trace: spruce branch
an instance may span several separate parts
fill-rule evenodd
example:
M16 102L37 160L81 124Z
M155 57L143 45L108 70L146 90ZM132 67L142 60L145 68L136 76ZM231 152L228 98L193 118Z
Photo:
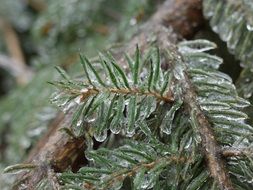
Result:
M238 97L234 87L231 82L231 79L218 72L214 71L220 63L219 59L216 59L216 64L210 56L205 56L205 53L201 54L202 59L196 60L194 54L199 55L199 50L205 51L206 48L199 46L192 48L192 44L196 44L189 42L181 45L188 47L186 48L181 48L181 53L185 56L184 58L186 62L190 63L188 70L191 78L189 78L187 74L182 72L181 78L180 79L184 88L184 101L189 109L193 112L192 116L193 124L200 136L202 149L203 149L211 175L216 181L221 189L234 189L234 186L231 181L225 164L225 160L220 156L219 152L221 148L220 144L222 140L217 140L219 133L230 137L226 144L233 145L234 141L236 135L241 136L252 136L252 127L244 123L245 115L239 111L237 111L239 107L247 106L248 102ZM207 107L201 105L201 102L205 102L217 100L217 97L221 99L217 101L226 103L233 109L225 114L226 107L219 108L215 106ZM231 83L224 87L229 91L225 91L221 89L213 91L223 82ZM206 74L202 72L202 76L196 75L196 68L207 72ZM212 110L218 113L215 117L212 117ZM238 117L238 119L229 117L229 113L233 115L233 117ZM190 72L192 68L195 73ZM189 48L191 53L189 55L188 53ZM207 83L210 87L205 87ZM241 127L246 130L241 131ZM212 47L209 43L210 48L206 49L211 49ZM202 111L206 109L206 113ZM237 131L231 133L230 131ZM227 126L231 126L228 129ZM239 131L239 134L235 133Z
M168 113L165 113L160 126L163 133L171 134L171 126L163 128L164 123L171 125L174 119L175 111L180 108L181 103L177 98L181 97L186 108L190 116L192 127L195 137L195 142L201 146L211 175L217 184L222 189L234 189L235 187L230 178L228 171L231 167L227 168L225 163L226 161L220 152L223 145L232 146L238 144L248 146L248 141L252 135L252 127L244 122L247 117L247 115L240 111L240 108L247 106L249 103L238 96L230 78L226 75L216 70L222 62L220 58L205 53L205 51L217 47L212 43L203 40L184 42L178 45L182 55L173 51L172 52L168 49L163 50L164 60L168 60L175 65L172 71L174 84L180 84L175 87L180 89L175 95L175 104L168 110L169 107L166 107ZM207 180L209 174L205 171L195 178L201 181ZM129 123L131 127L135 121L130 119ZM191 183L189 187L195 187L195 183ZM129 99L135 104L136 99ZM133 113L132 110L129 114L131 119ZM220 137L227 137L226 142ZM105 183L112 185L110 180ZM149 76L154 76L151 71ZM112 82L117 80L116 76ZM103 118L102 114L98 118ZM218 96L222 99L217 100ZM132 160L129 156L128 161ZM134 105L130 103L131 108ZM117 184L115 180L113 185ZM133 63L133 68L136 67ZM135 84L139 83L136 80ZM105 110L103 108L101 113ZM101 159L105 162L107 160ZM235 175L236 171L232 173ZM157 40L157 43L161 41Z
M54 83L61 91L54 100L67 111L67 121L64 120L55 126L45 139L50 141L38 146L39 154L34 153L26 166L37 166L34 171L21 176L23 184L27 184L28 188L33 189L46 179L51 183L53 188L60 188L59 182L68 189L94 189L98 188L107 189L119 189L124 181L130 179L134 189L152 188L157 189L217 189L251 189L253 172L252 168L253 162L248 150L252 141L253 128L244 121L248 117L240 110L250 104L238 96L232 82L231 78L217 70L223 60L204 52L215 48L215 44L204 40L188 41L175 45L180 37L172 32L171 28L164 27L166 21L171 22L168 18L167 8L175 5L177 12L184 1L166 1L165 6L142 29L139 35L123 48L130 56L123 60L122 52L113 52L115 58L109 54L100 56L98 67L87 58L81 55L81 61L83 66L86 79L82 81L73 80L62 69L57 68L64 81ZM135 138L138 142L129 141L112 150L105 148L100 148L96 151L90 150L92 146L88 146L88 138L94 137L101 142L107 139L108 129L117 136L120 131L126 136ZM78 173L66 172L61 175L61 182L57 178L55 172L64 170L74 163L76 158L87 147L86 156L89 161L90 165L81 168ZM77 129L87 129L78 131L78 135L74 134L69 128L64 128L65 132L72 135L62 134L57 130L64 125L73 126ZM150 46L157 46L156 53L152 52L147 53L147 60L141 60ZM125 72L119 65L129 63L129 73ZM246 147L238 152L234 147ZM180 23L185 23L185 19L180 19ZM190 29L194 28L193 24L189 24ZM137 43L137 51L133 52ZM155 127L155 134L151 127ZM98 71L102 68L104 73Z
M72 105L76 103L72 125L75 128L82 128L82 123L91 123L97 127L94 130L94 136L97 141L103 142L107 136L107 129L110 128L113 133L117 134L126 127L126 136L133 136L137 127L139 127L139 123L143 124L145 119L149 117L156 109L157 105L161 104L172 104L174 100L172 96L170 80L172 73L169 71L162 72L160 64L160 53L157 47L154 53L152 49L147 56L142 57L149 57L150 70L145 70L145 74L143 69L146 60L141 59L141 55L137 46L134 60L129 62L132 68L131 72L126 74L112 56L101 55L99 65L107 71L103 77L98 70L86 57L80 56L81 62L84 69L85 75L87 82L79 83L72 80L62 69L57 68L63 79L63 81L53 83L62 91L52 99L67 111L73 107ZM173 121L173 115L177 109L179 109L181 104L176 104L177 106L170 110L165 117L163 126L161 129L167 133L170 133L171 123L169 120ZM66 95L66 101L64 98Z
M153 35L157 36L161 35L161 42L166 42L169 36L170 41L174 42L181 38L181 36L192 36L196 32L196 28L200 26L203 21L201 14L201 5L198 0L194 0L188 1L182 0L180 1L167 1L164 5L160 7L153 17L145 24L140 32L137 36L133 37L131 41L118 52L113 52L116 56L118 61L121 65L125 65L125 61L122 61L123 55L119 52L127 52L131 55L133 55L133 51L135 44L141 44L139 47L142 52L144 47L149 43L145 40L150 38L150 31L154 31ZM83 141L78 141L81 139L75 139L60 132L57 130L67 125L65 121L60 122L58 117L57 122L53 122L51 129L41 140L35 148L34 148L27 161L29 163L37 162L52 163L56 160L58 160L58 164L54 165L50 165L50 167L57 171L62 171L75 162L73 159L65 161L68 156L59 156L59 150L65 152L65 146L68 146L67 150L71 151L71 155L75 156L79 154L86 147L82 145ZM22 183L20 184L26 185L29 190L36 186L37 182L43 181L44 175L42 171L42 175L36 175L32 172L28 173L27 172L18 176L17 181ZM177 35L171 33L173 32L162 29L166 18L171 18L165 22L166 26L171 26L179 29ZM175 12L183 18L187 19L178 19L172 20ZM73 144L80 145L78 146L83 148L76 148L76 146L72 146ZM17 186L13 189L18 189L19 186ZM165 36L164 32L169 32ZM73 143L65 143L69 141ZM199 10L196 12L195 10Z
M169 148L164 147L165 145L157 143L144 143L129 141L125 145L118 148L114 150L100 149L95 151L89 151L87 154L88 159L94 163L96 167L84 167L80 169L78 173L65 173L61 175L61 179L65 184L64 188L74 187L69 179L74 179L81 183L83 188L91 190L94 189L117 189L121 188L125 179L131 177L129 178L134 178L133 185L132 189L138 189L153 188L157 185L156 181L160 179L159 178L160 173L172 164L181 164L185 162L192 162L192 158L174 156L169 153L163 154L164 150ZM79 189L78 185L75 187Z

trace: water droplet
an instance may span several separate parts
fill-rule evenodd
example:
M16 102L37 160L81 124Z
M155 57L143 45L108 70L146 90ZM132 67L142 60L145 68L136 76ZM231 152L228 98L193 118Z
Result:
M120 162L119 160L119 163L122 167L127 168L131 165L130 164L129 162L125 160L121 160Z
M127 128L126 135L128 137L132 137L135 133L135 124L134 127L131 127Z
M93 139L88 135L86 135L86 140L87 150L92 150L94 145Z
M84 96L80 95L78 96L74 99L74 102L78 103L76 104L81 104L82 101L82 97Z
M28 189L28 186L26 184L22 183L21 182L20 189L23 190Z
M96 119L96 117L90 117L92 118L87 118L87 122L89 123L93 123Z
M251 79L247 77L248 78L243 79L245 80L245 83L247 83L251 82Z
M244 92L243 96L244 94L244 98L248 98L247 99L251 97L252 95L252 91L248 91Z
M246 26L249 31L253 31L253 25L249 24L246 25Z
M72 102L70 102L66 105L65 106L62 111L65 113L75 106L76 106L76 102L70 101Z
M186 143L184 147L185 149L189 149L191 147L192 143L192 138L190 137L188 141ZM198 139L197 138L197 140L198 140Z
M115 124L117 125L110 125L110 129L112 133L117 134L119 133L121 128L120 124Z
M102 142L106 140L107 136L107 130L105 130L101 132L100 131L96 131L94 134L94 138L99 142Z
M215 9L214 11L215 6L213 6L212 1L204 1L203 6L204 11L203 12L205 17L208 18L212 17L214 14Z
M94 161L94 157L93 159L92 155L94 151L90 150L89 151L85 151L85 157L88 161L93 162Z
M253 178L249 180L248 179L248 183L253 184Z
M160 127L162 132L164 132L164 133L169 135L171 133L173 118L174 120L174 116L176 112L180 107L182 104L181 100L180 102L176 102L171 108L165 115L161 123Z
M77 123L77 127L80 127L82 123L82 119L80 119Z
M130 25L132 26L136 25L137 21L136 18L131 18L130 21Z

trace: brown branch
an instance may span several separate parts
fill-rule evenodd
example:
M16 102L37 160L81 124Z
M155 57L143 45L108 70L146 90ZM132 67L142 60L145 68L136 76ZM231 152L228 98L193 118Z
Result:
M144 25L138 35L136 36L121 49L115 53L117 61L121 64L125 65L124 57L122 52L128 52L128 54L133 55L137 43L142 51L149 45L152 39L151 37L155 36L157 42L161 48L165 47L170 49L172 51L177 51L173 44L183 37L187 37L193 35L196 29L202 25L203 18L200 12L201 6L201 2L198 0L167 0L163 6L161 6L151 19ZM47 134L39 142L30 154L27 163L38 163L41 167L29 173L24 173L17 177L17 184L22 184L28 187L27 189L33 189L43 178L47 176L47 170L52 169L55 171L63 171L74 163L77 156L85 150L84 139L80 138L74 139L64 133L58 131L64 126L70 126L69 119L71 116L64 117L60 114L52 124ZM171 26L177 28L182 28L177 34L173 33L171 28L167 29L162 25L166 22L166 26ZM182 17L179 21L178 18L173 19L175 12ZM196 13L193 13L196 9L200 10ZM18 185L13 188L18 189ZM183 28L187 26L187 30ZM198 16L194 15L198 13ZM165 19L170 18L172 19Z
M168 103L173 102L174 100L174 98L168 93L164 95L162 95L158 92L152 91L153 90L147 91L146 91L136 88L111 88L109 87L105 89L100 89L93 87L89 88L85 88L80 91L78 90L71 90L67 89L66 91L71 94L80 97L79 101L82 102L91 96L97 95L100 93L105 93L120 94L127 95L148 96L152 96L157 99L158 102L162 101Z
M225 162L223 158L221 157L220 152L220 147L217 142L210 122L208 120L200 108L197 102L196 103L197 96L194 89L191 85L191 83L187 75L185 74L184 73L185 78L182 82L185 87L185 91L183 93L184 101L190 113L191 110L195 110L196 115L196 119L198 123L199 128L198 128L201 138L201 143L202 149L204 153L208 167L212 176L217 182L220 188L220 189L233 190L234 190L234 188L231 181L227 170L225 166Z
M253 157L253 148L227 148L223 150L222 151L222 156L227 158L230 157L241 157L248 156Z
M66 168L71 166L77 158L80 153L84 151L85 147L84 141L84 137L72 138L65 133L59 130L64 126L69 126L71 121L71 116L67 115L66 114L66 118L61 112L55 119L51 124L47 133L37 144L33 149L28 158L26 162L39 166L34 170L30 172L25 172L19 175L13 188L14 189L19 189L20 184L25 184L28 190L34 189L35 185L39 183L44 177L48 177L48 174L52 175L52 173L48 171L52 169L56 172L60 172L65 170Z
M180 34L184 37L189 37L185 34L191 35L191 33L187 33L187 31L194 31L198 25L194 25L200 22L194 14L188 14L192 13L187 10L196 10L196 7L200 7L199 6L200 1L196 0L190 1L177 0L179 1L166 1L160 10L151 18L151 22L147 23L146 28L145 26L142 33L134 39L126 49L131 53L134 49L134 45L138 43L140 49L145 50L148 44L146 41L152 36L151 31L156 38L155 41L161 49L167 49L172 52L178 53L174 45L180 37L177 36ZM201 138L202 143L201 143L204 155L205 155L206 161L212 177L214 178L221 189L232 190L234 189L227 170L225 166L225 162L220 153L220 147L217 142L213 131L212 126L200 108L197 102L196 103L197 97L195 90L190 81L186 73L184 73L183 78L176 82L181 84L184 90L182 94L185 104L189 112L192 110L196 110L196 116L199 127L199 131ZM174 15L171 14L175 9L177 13L181 11L186 14L181 14L181 17L174 20L173 21ZM174 33L168 29L164 28L164 26L172 26L175 31L180 33ZM173 69L175 63L170 63L170 65ZM188 15L191 19L187 18ZM184 8L188 6L188 9ZM186 30L183 30L184 26ZM176 30L182 28L181 30Z
M198 122L200 137L201 135L201 144L203 152L205 156L208 167L212 177L214 178L221 189L234 190L234 188L230 179L228 172L226 168L224 159L220 156L220 147L217 142L211 124L206 117L200 108L197 101L197 95L194 88L191 83L187 74L188 73L183 73L182 79L178 79L177 83L181 83L183 90L182 94L184 101L185 105L189 112L191 112L191 110L195 110L197 122ZM169 12L166 13L166 8L164 5L163 9L165 17L161 18L168 18L166 19L162 19L167 27L168 22L172 24L174 30L180 29L184 25L186 30L181 30L181 34L187 37L187 35L185 35L185 31L188 31L188 27L192 29L190 31L194 30L194 22L190 19L191 21L182 16L176 20L174 24L169 17ZM166 41L166 34L161 35L161 32L157 40L160 47L168 49L173 52L173 46L167 42L174 42L167 37ZM184 9L184 3L188 3L183 1L179 0L175 2L177 11ZM162 15L156 14L158 15L154 15L153 19L159 21L161 16ZM194 15L189 14L186 10L187 15L191 15L193 20L198 18ZM200 2L196 0L191 2L196 6ZM167 1L167 6L171 6L171 1ZM190 10L195 10L192 6ZM175 66L172 62L172 67ZM187 20L187 22L183 21Z

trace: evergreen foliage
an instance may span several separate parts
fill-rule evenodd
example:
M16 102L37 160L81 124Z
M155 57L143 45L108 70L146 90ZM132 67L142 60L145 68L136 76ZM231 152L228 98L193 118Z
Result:
M57 68L65 81L52 83L63 90L61 93L57 93L57 96L53 98L53 101L64 107L66 112L71 108L75 107L72 125L75 131L80 130L84 124L90 123L95 126L94 135L96 140L102 142L107 138L107 129L110 129L115 134L122 132L131 138L135 133L136 128L146 128L146 124L145 119L149 117L156 109L157 105L170 104L173 100L170 89L171 73L170 71L163 72L161 69L159 48L151 49L146 57L141 60L140 52L137 46L134 60L126 55L127 60L130 72L126 74L110 54L106 55L100 54L100 60L97 66L104 69L105 73L99 75L97 68L84 56L80 56L86 79L84 82L73 82L62 69ZM161 130L169 135L171 131L171 118L180 107L180 103L176 103L165 115ZM150 64L149 69L143 69L146 64Z
M203 0L203 12L206 18L210 19L210 24L213 30L218 33L221 39L226 42L229 49L235 55L237 59L241 60L243 65L252 67L253 51L252 47L253 35L253 17L252 13L253 9L252 1L250 0L207 0Z
M85 82L75 82L61 70L58 69L65 82L53 83L62 89L61 93L67 95L67 108L73 101L77 103L77 111L74 111L73 122L75 127L77 116L82 118L81 123L90 115L89 111L98 109L97 114L93 119L92 129L95 140L106 141L109 127L114 134L120 134L127 137L134 137L137 141L130 140L126 141L116 149L101 148L93 151L91 146L86 152L86 156L90 163L90 167L82 167L78 173L62 173L61 179L66 189L119 189L123 188L138 189L211 189L218 189L217 184L211 177L207 168L199 165L203 162L203 156L199 151L202 141L199 130L200 126L194 109L184 114L177 112L184 100L180 99L180 92L185 88L174 83L178 80L183 80L184 72L189 73L191 81L198 95L197 102L209 121L211 123L219 144L224 148L249 148L252 141L253 128L244 121L248 116L240 110L249 105L247 101L239 97L229 76L217 70L222 62L220 58L204 52L217 46L213 43L203 40L181 42L178 47L187 66L183 63L173 69L158 72L161 68L160 59L171 59L178 63L182 62L179 56L174 55L167 50L161 50L154 54L152 48L144 57L148 57L147 62L139 60L140 56L137 48L135 60L128 57L130 72L126 75L110 55L105 56L101 55L99 65L108 71L106 75L98 73L98 69L85 57L81 56L86 78ZM251 174L253 170L250 155L246 155L239 159L229 158L227 163L233 183L239 189L251 189ZM142 101L151 96L156 104L152 109L144 107L152 105ZM119 123L124 122L126 117L128 122L120 126L115 133L114 127L115 119ZM156 81L161 81L159 87L166 85L166 93L158 89ZM167 102L159 97L166 98L163 94L174 94ZM171 85L167 84L167 79L164 83L163 78L170 78ZM142 89L136 95L133 87ZM128 94L121 94L122 88L127 89ZM106 100L99 93L108 93ZM85 125L78 125L79 129L89 127ZM141 101L133 101L132 97L137 98ZM105 130L102 136L96 134ZM137 80L136 75L143 76ZM94 93L98 99L94 101ZM159 62L153 66L155 60ZM109 71L114 69L114 74ZM106 85L103 81L109 81ZM62 95L56 98L62 99ZM140 64L142 69L138 70ZM164 73L169 77L164 77ZM87 85L92 87L87 89ZM110 95L114 97L108 99ZM131 129L130 136L128 130ZM240 164L239 168L235 167Z
M241 143L244 141L248 142L248 139L242 139L241 136L248 136L249 139L252 134L253 128L247 124L243 121L249 117L241 111L241 109L250 105L250 103L243 99L238 96L234 84L233 86L232 80L229 76L217 70L222 62L221 58L202 52L207 48L201 46L195 42L193 45L199 49L196 50L192 48L186 51L181 46L192 46L191 42L183 42L179 44L181 48L186 61L190 66L188 70L192 81L196 89L198 96L198 101L202 110L206 113L207 116L213 124L214 130L218 139L225 145L234 146L232 145L238 141ZM208 49L211 49L215 47L215 45L210 43ZM201 41L197 41L201 44Z
M252 103L252 85L253 87L252 78L252 57L253 59L252 41L253 31L252 33L253 19L252 12L253 8L252 5L252 1L248 0L230 1L214 1L204 0L203 3L203 12L206 18L210 19L210 24L213 30L218 33L221 39L226 42L229 50L235 55L236 59L240 60L240 65L244 68L241 73L239 78L237 80L236 84L238 92L241 96L247 99ZM252 117L252 105L246 109L251 119ZM252 123L252 120L249 121Z
M219 70L223 59L209 52L216 48L215 43L202 39L178 42L175 47L170 42L159 44L163 37L158 40L152 32L146 44L140 48L136 45L135 53L125 52L125 59L118 59L117 55L122 53L121 49L115 52L106 51L91 59L95 51L115 42L121 42L132 37L134 33L141 31L139 25L154 9L156 2L149 0L131 0L127 1L109 0L47 0L45 9L37 10L30 4L33 0L25 2L0 0L0 15L10 22L20 34L25 36L24 48L27 52L29 65L35 69L36 75L28 85L12 91L0 101L0 135L6 138L0 140L0 168L19 162L26 157L28 152L56 115L56 105L65 113L65 117L71 117L70 125L61 126L60 132L72 140L81 139L86 145L82 159L88 161L76 170L69 165L64 171L53 168L54 163L34 162L8 166L3 172L8 173L17 173L21 171L31 171L43 177L35 184L34 189L121 190L178 189L187 190L217 190L222 188L214 167L215 163L210 163L208 156L214 157L214 162L219 161L223 163L234 188L240 190L251 190L253 186L253 129L252 124L253 112L252 101L253 85L252 68L253 52L252 48L253 34L253 4L251 0L203 0L203 12L205 17L210 20L211 27L227 45L228 49L242 62L243 69L235 87L232 78ZM10 176L0 176L0 186L7 190L13 181ZM78 50L85 51L87 55L76 55ZM54 94L48 83L52 84L57 90ZM0 44L0 50L6 52L7 48ZM49 66L52 62L58 73ZM80 65L71 65L79 60ZM32 33L32 37L28 37L26 33ZM8 143L8 149L2 146ZM21 189L27 187L20 185ZM20 15L20 20L15 19Z

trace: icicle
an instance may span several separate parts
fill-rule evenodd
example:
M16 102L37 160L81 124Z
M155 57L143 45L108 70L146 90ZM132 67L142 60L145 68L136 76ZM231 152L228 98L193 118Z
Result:
M177 64L174 69L173 71L174 77L178 80L183 80L184 78L184 69L182 65L181 64Z
M66 105L65 106L62 111L65 113L75 106L76 106L76 102L71 101Z
M174 119L174 116L177 110L181 107L182 103L180 100L178 103L177 101L165 115L161 123L161 126L160 127L162 132L164 132L164 133L169 135L170 133L171 135L172 123Z
M217 47L216 44L207 40L201 39L197 39L199 40L189 41L184 41L179 43L178 45L179 47L179 51L182 53L192 53L203 52L214 49Z

